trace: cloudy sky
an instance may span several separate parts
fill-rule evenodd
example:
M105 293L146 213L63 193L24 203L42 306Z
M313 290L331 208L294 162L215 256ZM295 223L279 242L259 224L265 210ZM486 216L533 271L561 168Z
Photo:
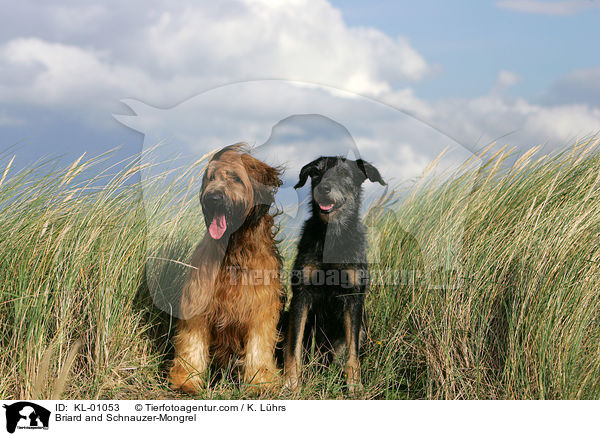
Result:
M148 0L91 2L85 1L36 2L0 0L0 146L3 150L16 144L17 162L24 164L42 156L64 154L72 160L85 151L93 155L120 145L125 156L142 149L144 135L119 123L112 114L133 115L132 108L121 101L127 99L162 109L173 108L216 87L249 80L278 79L310 82L344 90L409 112L471 151L496 139L524 149L540 144L555 147L600 130L600 63L598 55L600 2L595 0L554 1L522 0L478 1L415 1L235 0L208 2ZM408 128L404 140L384 150L364 147L383 166L386 155L396 154L422 168L429 156L410 136L417 134ZM230 98L247 108L252 106L231 91ZM253 99L257 105L269 105L271 96ZM356 121L365 118L356 112Z

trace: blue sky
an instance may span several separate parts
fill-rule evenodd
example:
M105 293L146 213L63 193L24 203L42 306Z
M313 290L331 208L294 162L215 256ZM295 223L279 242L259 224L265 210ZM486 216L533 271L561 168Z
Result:
M534 13L503 7L496 1L470 1L460 0L449 2L426 0L418 2L401 2L390 0L365 1L332 1L341 11L346 22L350 25L375 27L391 35L402 34L407 36L415 48L427 59L440 67L440 72L415 86L421 96L429 98L450 97L474 97L488 91L500 70L511 70L521 77L512 90L513 94L532 99L541 98L546 90L556 81L574 70L598 67L598 42L600 38L600 2L590 1L586 2L597 8L579 9L574 5L572 14L559 14L543 13L543 3L571 3L575 5L583 2L540 2L540 12Z
M215 86L243 80L273 78L316 82L355 92L410 111L459 139L461 143L478 146L514 130L519 132L505 140L521 149L540 144L558 145L600 129L600 63L598 56L600 2L592 0L560 1L523 0L479 1L307 1L274 2L243 0L214 3L186 1L174 3L160 0L98 3L71 0L49 3L21 2L17 4L2 0L0 35L0 148L17 144L17 162L23 165L42 156L62 154L72 160L85 151L93 155L123 144L122 156L140 151L144 136L119 124L111 115L131 113L119 100L130 97L158 107L170 107Z

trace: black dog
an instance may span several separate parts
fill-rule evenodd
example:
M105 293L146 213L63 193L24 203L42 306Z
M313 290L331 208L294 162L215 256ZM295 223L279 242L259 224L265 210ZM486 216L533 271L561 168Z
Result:
M351 393L360 385L360 375L359 352L361 331L363 327L363 305L368 286L367 247L366 230L359 217L362 194L362 184L366 179L386 185L376 167L361 159L354 161L338 156L332 157L321 157L303 167L295 188L303 187L310 175L312 187L312 215L304 224L292 275L292 296L285 352L285 366L286 386L297 390L304 343L305 331L312 333L319 348L337 352L345 346L347 357L345 371Z

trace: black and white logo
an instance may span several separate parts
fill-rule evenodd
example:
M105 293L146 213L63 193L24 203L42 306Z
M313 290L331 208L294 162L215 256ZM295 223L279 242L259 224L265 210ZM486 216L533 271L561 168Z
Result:
M6 429L10 434L14 433L16 429L48 429L49 421L51 412L45 408L34 403L25 401L21 401L8 405L4 405L6 416Z

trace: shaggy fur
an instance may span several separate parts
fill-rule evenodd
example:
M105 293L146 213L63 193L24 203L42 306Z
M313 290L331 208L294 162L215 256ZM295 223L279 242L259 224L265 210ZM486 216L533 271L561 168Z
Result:
M211 160L203 177L200 199L208 231L192 255L190 272L183 289L181 304L181 319L178 323L175 339L175 359L169 375L171 386L189 392L197 392L204 384L205 372L211 363L219 367L227 366L234 359L240 359L243 371L243 383L259 389L275 387L278 376L273 356L278 334L277 325L281 308L281 289L279 275L281 260L274 241L274 221L269 209L274 200L274 194L281 183L279 170L269 166L249 155L240 143L220 151Z
M297 390L302 362L302 349L307 345L304 340L314 336L317 347L323 351L346 352L345 372L350 391L355 391L360 384L359 348L364 319L363 306L368 284L367 251L366 230L359 217L362 193L361 185L366 179L386 185L377 169L363 160L352 161L342 157L321 157L302 168L296 188L302 187L310 176L312 188L312 215L304 224L292 276L292 296L285 350L285 366L286 386ZM305 336L305 330L311 334Z

